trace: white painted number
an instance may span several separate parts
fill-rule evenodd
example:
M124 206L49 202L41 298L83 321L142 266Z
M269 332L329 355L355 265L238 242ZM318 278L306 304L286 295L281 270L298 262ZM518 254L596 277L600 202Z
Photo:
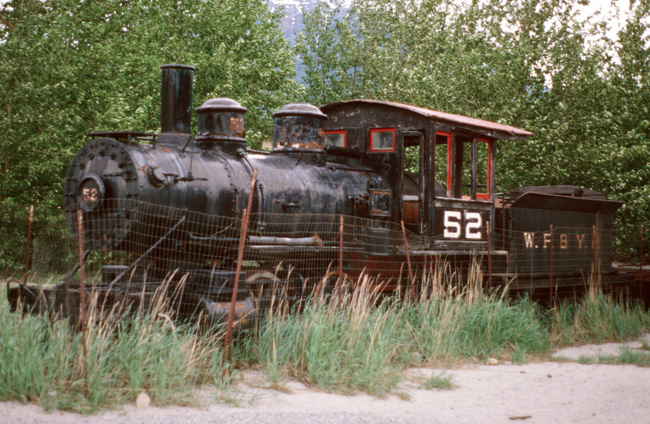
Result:
M443 236L444 238L457 239L461 237L461 211L450 211L448 210L444 212L444 227ZM465 212L465 238L471 240L480 240L482 236L480 229L482 225L482 218L479 212Z
M443 234L444 238L451 238L456 239L460 237L461 233L461 228L460 224L461 216L461 212L457 211L445 211L444 216L444 225L445 229Z
M482 219L480 214L475 212L467 212L465 216L466 220L466 228L465 237L468 239L481 239L481 235L480 228L482 223Z

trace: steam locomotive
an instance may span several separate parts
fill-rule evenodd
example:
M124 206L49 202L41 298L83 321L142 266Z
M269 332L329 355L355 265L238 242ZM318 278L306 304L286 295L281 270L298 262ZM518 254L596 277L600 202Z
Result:
M584 285L584 276L596 269L618 284L627 278L611 268L613 214L622 203L607 200L599 193L573 186L527 187L507 195L496 194L497 142L522 142L532 133L507 125L396 103L372 100L351 100L318 107L304 103L291 103L275 112L271 152L249 150L245 136L245 108L230 98L212 98L197 108L198 134L191 135L193 66L163 65L162 70L162 111L160 135L133 131L91 133L92 140L78 152L69 167L64 187L64 209L72 233L78 235L78 212L83 216L83 241L86 251L121 251L131 254L127 263L102 266L102 280L93 287L106 299L117 302L146 293L151 296L163 281L171 281L170 291L183 286L185 311L204 310L218 320L223 319L238 278L242 280L236 294L240 315L255 315L262 307L253 292L263 283L293 287L293 299L302 298L337 267L351 280L378 265L383 278L392 282L383 288L392 291L404 280L404 269L396 257L410 260L419 271L436 261L449 260L466 265L477 257L495 283L532 294L554 284L556 292ZM26 302L36 309L55 308L67 315L74 315L79 293L71 276L47 292L34 295L36 288L23 286L9 290L11 304ZM236 271L241 215L251 198L251 219L245 247L259 269L244 266L238 277ZM338 243L339 216L363 224L360 233L346 236L345 243ZM292 263L277 266L293 254Z

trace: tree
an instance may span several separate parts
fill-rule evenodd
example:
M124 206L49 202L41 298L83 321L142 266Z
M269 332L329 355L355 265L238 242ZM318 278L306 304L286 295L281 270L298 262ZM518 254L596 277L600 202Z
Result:
M5 261L23 250L27 206L36 204L41 227L60 209L63 183L67 166L77 150L87 141L84 134L98 130L122 130L159 131L160 101L160 65L167 63L183 63L195 66L194 107L211 97L223 96L235 98L247 109L247 136L254 146L259 145L263 136L270 133L272 113L294 96L298 90L293 69L293 54L279 28L279 15L271 13L263 0L105 0L97 1L59 0L13 0L0 9L0 205L0 213L3 218L0 228L0 261Z
M322 103L364 97L415 104L421 106L519 126L535 133L524 143L502 143L499 150L498 189L502 191L528 185L567 184L586 186L628 203L619 214L620 240L631 248L639 242L629 235L638 232L638 226L650 219L648 168L650 133L648 81L649 7L647 2L632 1L630 18L616 39L609 39L607 22L594 17L584 20L579 17L577 6L583 3L566 0L475 0L460 4L451 0L410 0L399 2L380 0L354 0L345 16L338 18L323 7L305 19L305 36L299 39L307 74L314 70L308 65L318 63L319 80L305 79L308 100ZM313 40L327 39L327 45L317 49Z
M608 194L626 203L619 214L621 241L622 246L638 246L640 232L639 225L645 225L645 236L643 251L650 252L649 224L650 220L650 29L650 3L642 1L631 1L627 20L619 32L615 45L616 59L607 71L606 76L608 82L607 109L603 117L604 133L601 141L611 147L600 157L596 166L601 169L601 177L608 182Z

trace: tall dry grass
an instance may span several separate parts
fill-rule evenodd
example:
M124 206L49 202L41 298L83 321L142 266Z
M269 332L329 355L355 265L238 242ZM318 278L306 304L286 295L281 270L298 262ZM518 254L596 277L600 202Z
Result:
M325 389L349 392L364 391L377 395L384 395L394 390L405 368L411 366L472 359L484 359L489 356L525 358L526 353L545 354L550 348L549 334L542 314L535 304L527 301L510 301L482 291L480 270L475 263L467 276L451 275L444 271L423 277L424 282L419 291L417 301L412 303L409 292L402 296L383 297L374 281L367 276L354 283L356 289L340 298L333 297L326 301L315 301L308 304L300 314L279 314L271 311L255 333L242 344L238 359L246 363L262 367L275 379L291 377ZM443 278L454 278L453 284L445 283Z
M637 336L650 328L650 314L638 305L617 302L595 291L577 303L561 303L549 311L526 299L513 300L482 290L480 268L475 263L465 276L441 266L434 272L421 276L415 303L408 292L388 297L379 291L377 281L365 276L338 290L328 297L318 296L299 305L300 313L289 313L286 302L281 297L259 322L255 331L240 331L235 340L232 364L226 364L229 370L262 369L271 383L280 385L289 377L322 389L351 393L362 391L381 396L395 391L405 368L412 366L455 364L464 361L483 361L491 356L523 363L529 356L546 356L553 345L623 339ZM87 333L88 355L83 357L79 330L67 321L49 321L46 317L10 314L5 295L0 294L0 400L37 401L47 408L68 409L89 412L130 402L143 390L158 404L191 402L191 390L206 385L224 388L234 379L222 376L222 334L197 322L179 323L163 301L145 313L125 315L118 319L99 305L91 305Z
M173 321L161 300L152 310L142 314L118 314L102 311L101 305L96 305L96 295L89 308L86 337L87 355L83 355L81 335L76 325L67 320L50 320L44 316L22 315L10 312L4 293L0 298L0 400L36 401L46 408L69 409L84 412L92 412L102 408L118 406L134 399L143 390L158 404L186 404L190 398L189 393L199 385L210 383L221 378L221 333L201 330L197 323L180 324Z

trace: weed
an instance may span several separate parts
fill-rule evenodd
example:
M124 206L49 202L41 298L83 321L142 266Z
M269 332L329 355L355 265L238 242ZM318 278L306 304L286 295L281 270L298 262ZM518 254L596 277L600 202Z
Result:
M522 364L526 363L526 353L525 349L519 349L513 351L510 357L511 362L515 364Z
M87 356L82 355L81 335L68 320L51 321L44 317L9 313L6 299L1 298L0 306L0 399L25 401L39 400L46 409L69 409L87 413L107 407L117 406L134 399L141 391L146 391L157 404L187 404L190 400L189 394L197 385L205 382L211 356L219 347L218 338L202 335L193 325L176 325L157 314L134 315L121 320L101 319L96 307L90 307L87 330Z
M628 364L635 365L641 367L650 367L650 354L643 351L634 350L630 349L625 345L621 350L621 354L619 358L619 363L624 364Z
M235 383L241 380L239 372L237 370L233 370L224 374L214 374L214 381L212 385L216 392L216 397L218 401L235 407L240 407L244 402L251 404L257 396L255 395L249 396L248 392L237 387Z
M432 389L441 390L452 390L455 386L452 382L452 377L444 372L439 374L433 374L427 379L423 383L423 388L427 390L434 390Z
M597 358L593 356L589 356L581 355L578 359L578 363L585 365L592 364L593 364L597 362Z
M578 302L564 302L552 311L550 328L552 340L558 345L570 345L578 343L596 343L608 340L628 340L635 337L639 337L644 330L650 327L650 316L641 305L617 302L612 298L601 294L587 296Z

